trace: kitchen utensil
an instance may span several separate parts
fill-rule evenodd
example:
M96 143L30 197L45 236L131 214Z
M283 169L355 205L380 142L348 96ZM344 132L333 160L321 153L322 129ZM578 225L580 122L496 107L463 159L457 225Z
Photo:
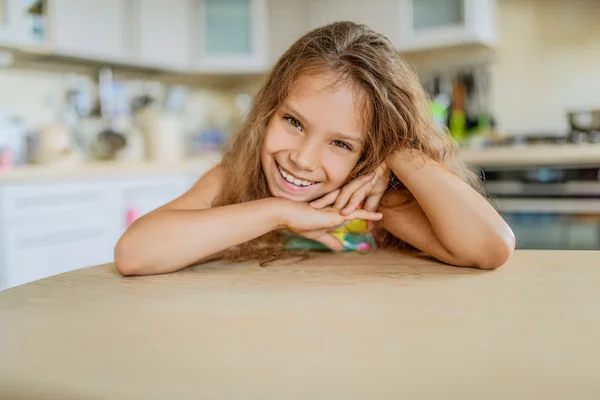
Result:
M37 140L36 147L34 151L34 157L35 162L43 164L56 164L80 162L83 158L79 150L73 147L69 130L63 124L52 124L45 127L39 134Z
M154 107L149 107L140 111L137 116L138 124L143 134L145 145L145 152L147 159L158 162L176 162L181 161L185 154L183 133L180 120L176 115L162 111Z
M587 132L596 131L600 131L600 109L591 109L593 110L577 111L567 112L567 117L572 131L577 131Z

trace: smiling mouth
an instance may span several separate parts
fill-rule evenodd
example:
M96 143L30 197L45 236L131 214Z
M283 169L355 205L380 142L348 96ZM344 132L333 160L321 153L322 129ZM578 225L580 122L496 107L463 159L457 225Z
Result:
M315 184L316 182L305 180L295 176L288 171L284 169L278 164L277 166L280 174L282 177L284 179L291 184L296 186L299 187L309 187Z

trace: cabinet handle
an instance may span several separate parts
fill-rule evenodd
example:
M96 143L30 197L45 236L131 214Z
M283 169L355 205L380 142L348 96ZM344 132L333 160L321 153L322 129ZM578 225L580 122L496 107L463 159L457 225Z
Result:
M32 251L40 247L55 246L70 242L74 246L76 246L78 241L93 239L104 239L106 235L105 227L86 227L84 228L68 230L37 235L38 236L19 238L16 243L16 247L21 250L33 249Z
M133 207L129 207L126 212L126 227L128 227L139 218L139 212Z

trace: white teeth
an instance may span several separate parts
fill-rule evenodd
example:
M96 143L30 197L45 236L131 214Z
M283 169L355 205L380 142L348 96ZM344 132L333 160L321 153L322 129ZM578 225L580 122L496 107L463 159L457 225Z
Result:
M284 179L285 179L289 182L297 186L309 186L313 184L314 182L300 180L292 176L286 172L280 167L279 166L279 170Z

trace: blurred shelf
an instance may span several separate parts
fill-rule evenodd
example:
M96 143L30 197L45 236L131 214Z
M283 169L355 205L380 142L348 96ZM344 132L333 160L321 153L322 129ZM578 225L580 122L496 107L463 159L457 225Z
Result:
M600 144L569 144L553 145L550 144L546 145L533 145L525 147L505 147L474 149L461 149L460 154L463 161L470 166L482 168L497 168L531 166L600 166Z
M221 155L215 154L172 163L145 162L141 163L127 162L92 162L72 163L61 165L35 165L17 166L9 170L0 173L0 184L5 183L68 179L81 179L98 178L133 175L176 173L192 173L197 170L200 174L218 163Z

